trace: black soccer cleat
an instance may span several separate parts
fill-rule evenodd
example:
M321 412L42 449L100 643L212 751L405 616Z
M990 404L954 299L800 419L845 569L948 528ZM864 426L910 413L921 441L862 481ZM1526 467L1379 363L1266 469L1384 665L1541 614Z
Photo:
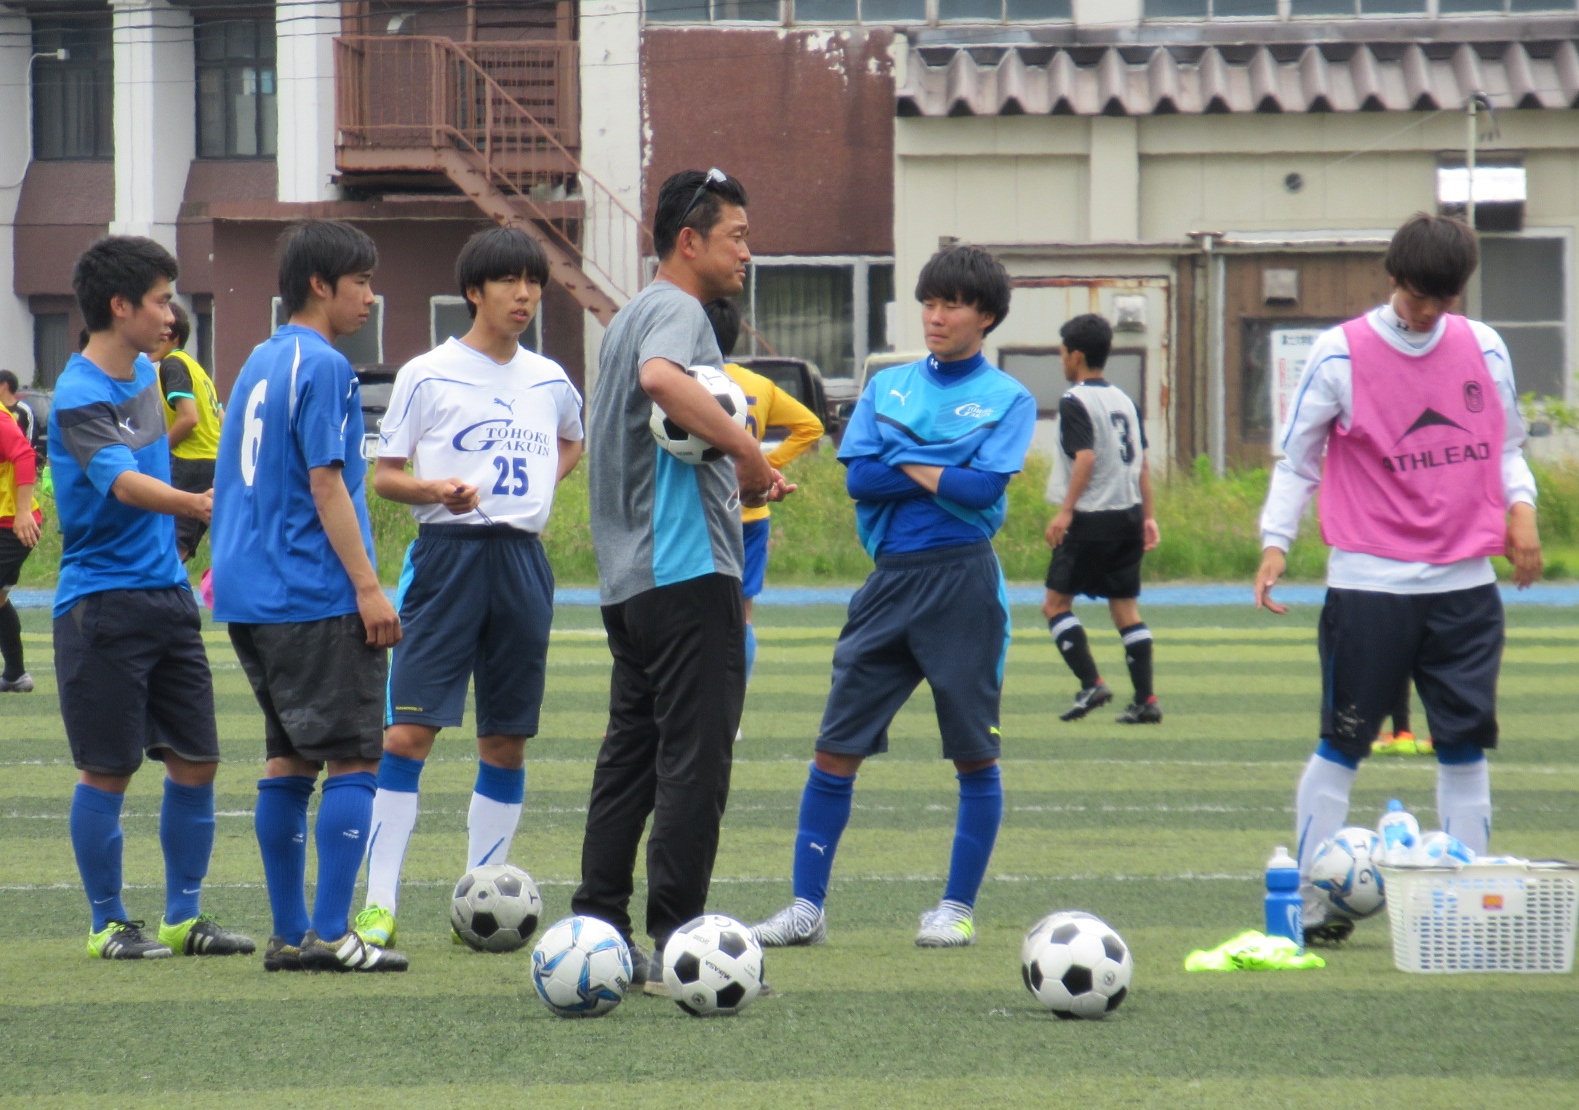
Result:
M1347 918L1335 915L1330 915L1321 922L1305 927L1303 931L1304 942L1307 947L1337 947L1349 938L1354 930L1354 922Z
M264 950L263 965L266 972L289 971L302 971L301 952L299 946L286 944L280 936L276 935L270 937Z
M1072 707L1060 716L1059 720L1067 722L1083 718L1093 710L1112 702L1114 696L1110 688L1100 678L1095 685L1082 689L1075 697Z
M1144 703L1132 701L1116 719L1117 723L1124 724L1156 724L1161 723L1163 716L1157 697L1151 696Z

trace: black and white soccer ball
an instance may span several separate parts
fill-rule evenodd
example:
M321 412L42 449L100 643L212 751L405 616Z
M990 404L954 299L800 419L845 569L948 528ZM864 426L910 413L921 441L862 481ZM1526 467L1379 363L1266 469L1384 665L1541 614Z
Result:
M559 920L546 931L532 954L532 982L538 997L553 1014L562 1018L599 1017L617 1007L629 988L632 975L632 961L628 945L614 926L592 917L574 916Z
M1029 992L1060 1019L1101 1019L1118 1007L1128 995L1133 973L1133 959L1125 942L1112 928L1095 916L1077 911L1050 914L1032 927L1021 946L1022 977Z
M672 421L655 401L650 412L649 427L654 438L663 449L682 462L693 465L715 461L723 457L723 452ZM742 428L747 427L748 405L743 389L721 369L708 366L692 366L686 371L712 393L726 413Z
M1319 845L1311 861L1310 879L1318 898L1328 906L1344 916L1355 919L1371 916L1386 907L1385 888L1377 861L1381 851L1380 838L1375 831L1362 827L1345 827Z
M536 929L543 911L543 902L537 885L527 872L508 864L484 864L466 873L456 884L450 908L450 919L455 931L468 946L476 950L497 953L514 951L524 947Z
M669 993L681 1009L694 1016L734 1015L747 1006L761 993L763 978L763 951L747 926L727 916L710 914L695 919L680 927L668 940L663 950L663 979Z

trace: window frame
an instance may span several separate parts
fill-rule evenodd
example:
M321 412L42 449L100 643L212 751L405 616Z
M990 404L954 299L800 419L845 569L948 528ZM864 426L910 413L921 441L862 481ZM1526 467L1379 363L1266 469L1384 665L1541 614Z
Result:
M48 41L40 41L42 35L68 33L77 28L102 35L102 41L96 45L94 56L86 60L70 56L65 62L47 55L33 60L28 90L32 132L30 158L35 161L63 162L74 161L112 161L115 156L113 47L113 23L110 14L93 13L36 18L32 21L29 45L31 52L44 54ZM40 114L49 99L40 93L51 74L68 75L84 72L92 77L93 129L95 133L94 152L85 154L67 153L42 155L39 148L40 138L52 134L52 129L45 126ZM108 148L100 150L98 143L102 137ZM99 47L105 50L104 56L99 58ZM61 146L67 145L62 137Z
M369 321L352 336L360 336L368 327L376 327L377 358L371 362L352 362L353 371L360 367L384 365L385 356L384 333L385 307L385 296L381 294L374 294L374 304L370 312ZM288 319L282 319L283 301L279 295L270 297L271 325L269 333L271 337L278 328L288 323ZM336 340L334 344L335 348L345 354Z
M742 305L743 332L741 339L747 350L736 349L740 355L753 357L768 354L758 349L757 318L757 268L762 267L803 267L814 266L834 268L850 267L852 271L851 325L852 329L852 373L847 375L819 365L818 369L825 378L858 377L867 356L872 353L870 341L872 306L870 302L870 278L872 265L895 265L893 255L754 255L748 266L745 301ZM795 352L779 352L787 357L805 357ZM888 336L885 322L885 337L892 348L892 336Z
M644 0L642 15L644 25L656 27L687 27L710 26L752 28L779 26L843 26L862 25L885 26L931 26L1042 25L1073 24L1073 0L1070 0L1070 14L1040 18L1010 17L1007 13L1007 0L996 0L1000 14L996 17L972 17L944 18L939 13L939 0L922 0L923 14L915 18L893 19L867 18L864 9L869 0L855 0L856 13L853 19L802 18L796 11L797 0L779 0L779 15L777 19L728 19L714 14L722 0L697 0L708 5L708 16L704 21L694 18L654 19L649 14Z
M272 16L242 14L194 20L194 125L195 157L206 160L274 161L277 157L278 139L278 68L275 20ZM235 153L239 129L228 95L224 106L225 130L222 153L203 154L204 129L202 103L204 72L220 72L223 87L228 89L230 73L253 68L261 76L265 69L272 75L272 91L266 94L260 91L253 98L258 107L254 124L258 154ZM264 29L273 45L267 55L255 52L251 58L222 57L216 61L204 61L201 56L201 27L219 27L238 22L254 23L258 33L255 42L261 43ZM265 98L274 102L274 129L264 126L267 113L261 109Z
M1505 327L1562 325L1562 342L1561 394L1553 397L1536 396L1538 400L1556 400L1567 403L1576 397L1576 384L1573 363L1575 349L1573 292L1574 268L1574 238L1572 229L1563 227L1528 227L1516 232L1478 232L1479 240L1557 240L1560 246L1561 275L1563 286L1561 295L1562 319L1551 319L1499 322L1483 318L1482 271L1478 266L1471 278L1463 299L1465 315L1481 321L1498 332L1506 344ZM1518 379L1519 362L1513 361L1516 393L1522 397Z
M438 311L440 306L449 307L466 304L466 298L456 294L434 294L429 297L429 331L431 348L436 348L450 336L439 336ZM541 300L527 330L521 338L532 340L522 344L524 348L538 354L543 353L543 316Z

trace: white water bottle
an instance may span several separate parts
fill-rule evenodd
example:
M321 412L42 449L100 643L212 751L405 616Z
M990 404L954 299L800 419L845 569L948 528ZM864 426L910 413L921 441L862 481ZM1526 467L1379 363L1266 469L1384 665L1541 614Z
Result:
M1399 799L1390 799L1387 804L1387 809L1378 824L1377 831L1381 841L1381 863L1394 866L1407 863L1412 849L1420 842L1420 829L1416 818L1406 810Z

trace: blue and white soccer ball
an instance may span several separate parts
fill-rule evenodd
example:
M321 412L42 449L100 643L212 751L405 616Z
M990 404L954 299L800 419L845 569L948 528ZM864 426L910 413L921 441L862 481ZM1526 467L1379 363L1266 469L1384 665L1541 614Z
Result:
M514 951L524 947L537 928L544 906L537 884L527 872L508 864L485 864L471 870L461 878L455 887L450 908L450 921L457 935L473 950L497 953Z
M681 1009L695 1017L735 1015L758 997L763 986L763 950L747 926L725 915L704 915L680 927L668 940L663 951L663 979L669 993Z
M654 438L663 449L680 461L692 465L715 461L723 457L723 452L672 421L655 401L651 409L649 428ZM711 392L726 413L742 428L747 426L748 404L742 388L722 370L708 366L692 366L686 372Z
M1119 1007L1127 997L1133 976L1133 959L1125 942L1111 927L1093 915L1078 911L1065 911L1047 916L1033 926L1021 946L1022 977L1027 990L1060 1020L1100 1019Z
M563 1018L599 1017L613 1010L622 1000L630 985L632 972L631 951L617 929L605 922L586 916L573 916L558 921L546 931L533 952L531 978L538 997L552 1013Z
M1376 831L1361 827L1347 827L1340 830L1319 846L1311 861L1310 880L1320 900L1339 914L1354 919L1371 916L1385 907L1386 901L1383 879L1377 865L1381 843Z

